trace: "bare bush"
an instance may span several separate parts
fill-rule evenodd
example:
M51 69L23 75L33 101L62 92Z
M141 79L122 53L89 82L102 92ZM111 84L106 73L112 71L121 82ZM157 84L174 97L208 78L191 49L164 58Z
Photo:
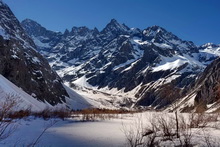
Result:
M121 110L102 109L98 108L91 108L89 109L85 109L76 111L72 111L71 114L71 116L80 118L82 122L83 121L92 121L105 120L109 120L118 118L122 118L122 115L127 114L131 114L135 113L135 111Z
M218 120L218 114L213 114L197 113L191 113L189 116L189 124L191 128L202 128L207 127L207 125L211 122L217 122Z
M191 143L193 135L192 130L192 129L189 124L183 116L184 115L179 115L179 128L181 133L180 136L179 141L181 146L185 146L187 147L192 146L192 143Z
M43 110L39 112L35 112L30 114L36 117L41 117L46 120L50 119L51 118L59 118L63 120L68 117L71 117L71 114L69 110L64 108L57 109L53 110L48 107Z
M176 119L175 115L167 114L168 115L161 114L157 113L159 114L155 114L150 118L148 118L148 122L144 126L142 118L138 118L135 123L131 124L133 125L129 127L123 127L123 131L125 135L127 142L128 146L133 147L143 147L160 146L167 141L175 146L183 146L188 147L192 146L192 139L193 135L192 130L189 124L182 115L178 115L178 122L179 136L176 135L177 131L176 130Z
M176 135L176 130L174 129L175 127L175 121L174 117L170 115L171 116L166 116L160 115L155 122L156 122L157 125L158 123L158 130L161 130L162 134L164 138L164 139L168 140L172 140L173 136Z
M131 147L135 147L139 146L143 144L144 135L144 131L143 122L142 123L141 119L136 119L138 120L135 120L132 126L129 126L129 128L123 124L122 123L123 128L124 129L122 129L124 133L127 140L128 145Z
M128 125L122 124L122 130L125 135L126 140L127 144L127 146L132 147L153 147L158 145L158 141L155 139L158 137L157 134L158 130L157 125L155 122L155 119L150 119L150 123L148 125L144 125L143 121L141 116L138 116L137 119L136 118L132 124L133 125Z
M12 94L8 94L4 97L4 101L1 101L0 106L0 141L1 141L7 138L16 130L17 126L15 124L15 120L9 117L17 108L19 103L19 99L21 99L17 96Z

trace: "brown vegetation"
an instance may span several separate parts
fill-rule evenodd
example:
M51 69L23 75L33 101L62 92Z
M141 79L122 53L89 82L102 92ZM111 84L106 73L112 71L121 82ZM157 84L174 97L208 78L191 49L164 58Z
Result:
M89 108L91 109L86 109L82 110L74 111L71 112L71 117L76 117L80 118L81 121L91 121L104 120L108 120L116 118L122 118L122 115L120 114L132 114L137 112L138 111L133 111L118 109L107 109L93 108Z

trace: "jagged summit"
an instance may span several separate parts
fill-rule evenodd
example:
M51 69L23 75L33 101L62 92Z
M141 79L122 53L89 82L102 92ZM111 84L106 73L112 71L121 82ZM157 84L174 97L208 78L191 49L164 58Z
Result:
M190 53L194 52L198 52L197 46L191 41L186 41L181 39L172 33L167 31L167 30L159 26L153 25L155 26L149 27L143 31L144 39L144 40L149 41L157 45L158 45L158 42L161 45L167 46L168 48L172 48L178 51L185 53L189 52Z
M107 34L105 33L110 33L110 32L119 34L120 33L125 33L126 34L129 30L131 28L128 27L124 24L117 23L119 22L115 19L112 19L101 32L102 33Z
M164 31L162 32L167 32L164 28L157 25L153 25L153 26L147 28L146 30L151 30L157 32Z
M81 26L83 27L73 27L70 33L72 34L70 35L77 35L84 36L90 32L94 31L85 26Z
M115 19L111 19L110 22L105 26L111 26L120 27L122 25Z

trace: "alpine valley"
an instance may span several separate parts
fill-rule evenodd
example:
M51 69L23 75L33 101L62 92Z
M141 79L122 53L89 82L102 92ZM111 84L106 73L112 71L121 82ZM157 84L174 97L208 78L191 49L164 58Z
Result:
M186 41L179 38L170 32L159 26L152 26L143 30L136 28L130 28L124 24L122 24L113 19L108 23L104 29L100 31L96 28L92 29L85 27L73 27L72 30L67 30L63 33L48 30L33 20L27 19L20 23L24 29L34 42L30 42L36 45L36 50L48 60L50 65L58 74L62 79L66 85L72 88L90 104L94 107L115 108L137 108L171 110L174 104L181 111L213 111L219 108L218 102L220 97L219 84L220 79L218 66L220 62L217 58L220 54L220 45L209 43L199 46L190 41Z
M154 109L170 111L174 108L183 112L196 111L205 111L212 112L218 110L220 106L219 100L220 98L220 71L219 67L220 63L220 45L209 43L199 46L190 41L183 40L170 32L159 26L152 26L143 30L136 28L131 28L112 19L101 32L98 28L90 29L86 27L73 27L72 30L67 30L63 33L48 30L33 20L27 19L20 23L9 8L4 2L0 1L0 97L6 97L9 93L19 97L23 103L22 108L26 108L30 107L34 110L41 110L47 107L63 106L72 109L81 109L93 107L99 108L124 109Z
M183 40L168 30L156 25L144 28L132 28L114 19L110 20L103 29L91 28L85 26L72 28L63 32L58 32L49 30L34 20L26 19L20 22L15 16L7 4L0 0L0 147L11 146L29 146L36 147L40 146L63 147L160 147L191 147L220 146L219 140L220 128L220 44L207 43L199 46L190 41ZM131 18L129 13L119 14L133 20L133 16L142 22L134 21L142 24L152 18L162 21L167 20L174 23L162 16L168 15L172 20L178 19L169 13L174 12L180 22L189 23L204 21L212 29L208 28L213 38L220 31L212 24L218 21L210 22L210 20L220 14L216 4L201 2L201 8L197 7L197 2L186 1L170 2L165 6L165 2L161 1L121 2L114 0L109 2L91 1L45 1L10 1L5 0L15 11L32 18L39 18L50 20L49 24L56 27L51 21L54 17L58 23L67 25L65 19L69 22L71 18L80 17L85 20L91 22L88 17L81 17L85 14L103 12L103 17L108 18L106 12L113 12L112 5L120 13L122 8L132 13ZM207 30L202 25L195 28L195 32L202 27L202 33L208 38ZM53 12L65 13L66 18L61 20L59 15ZM147 9L146 5L152 6L151 13L145 13ZM196 39L202 41L198 32ZM182 30L194 31L189 27ZM177 16L184 13L185 18ZM90 8L100 10L92 12ZM204 16L212 16L213 16L204 20ZM26 15L26 8L31 15ZM161 12L166 14L157 17ZM115 17L120 18L118 12ZM107 6L109 10L103 11ZM196 14L190 13L196 10ZM178 23L174 29L178 28Z

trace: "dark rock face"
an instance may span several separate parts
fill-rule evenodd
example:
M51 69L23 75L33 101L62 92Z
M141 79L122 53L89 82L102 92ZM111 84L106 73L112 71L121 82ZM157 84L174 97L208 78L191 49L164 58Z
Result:
M219 91L220 86L219 84L220 78L219 74L220 70L220 58L215 59L211 64L206 67L204 71L197 76L197 78L192 81L188 87L189 88L183 92L185 92L185 96L179 98L181 102L176 106L178 107L180 111L185 112L195 111L196 112L203 112L208 110L210 112L219 111L220 89ZM220 46L216 46L213 48L219 48Z
M220 79L220 59L218 58L207 67L202 74L198 79L194 87L195 89L198 88L195 93L196 93L195 101L196 103L213 104L214 102L218 102L220 99L220 83L219 85Z
M19 87L21 87L24 91L41 101L50 103L51 105L55 105L59 103L65 103L65 97L68 97L68 95L63 87L62 82L58 75L53 71L49 65L47 60L42 57L39 53L35 51L36 47L34 43L25 32L21 26L19 22L13 14L7 5L0 1L0 32L5 32L0 34L0 73L9 80Z
M71 31L66 30L62 36L60 41L55 45L50 45L50 50L45 49L43 54L47 57L51 65L66 82L72 82L80 78L85 77L88 84L98 87L99 89L104 88L121 90L125 93L129 93L136 101L134 106L150 106L156 108L162 108L168 105L180 97L185 96L189 88L190 83L195 80L196 76L203 71L206 66L218 56L206 52L207 46L199 47L195 46L193 42L182 40L173 34L158 26L153 26L142 30L135 28L130 28L123 24L118 23L114 18L101 32L96 29L91 29L84 27L73 27ZM24 21L22 24L25 28L32 30L36 24L30 24ZM39 33L29 33L29 35L33 37L39 36ZM35 42L37 46L41 45Z

